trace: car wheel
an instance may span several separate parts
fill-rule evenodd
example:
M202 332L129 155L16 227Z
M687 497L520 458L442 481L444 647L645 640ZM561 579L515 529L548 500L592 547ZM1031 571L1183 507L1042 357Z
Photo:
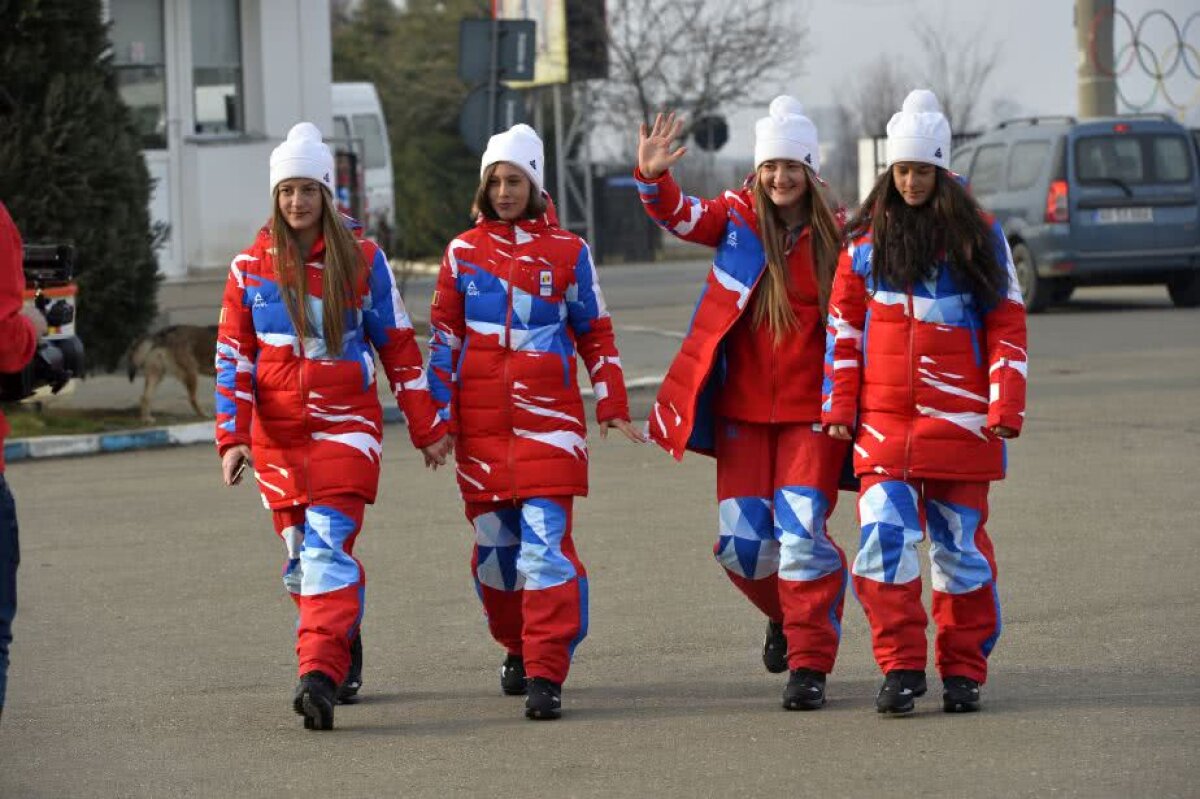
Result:
M1039 313L1047 308L1051 300L1051 287L1046 280L1039 277L1036 272L1036 265L1031 252L1024 243L1015 243L1011 248L1014 267L1025 305L1027 313Z
M1200 306L1200 271L1187 271L1179 274L1171 278L1167 283L1168 293L1174 305L1181 308L1192 308Z

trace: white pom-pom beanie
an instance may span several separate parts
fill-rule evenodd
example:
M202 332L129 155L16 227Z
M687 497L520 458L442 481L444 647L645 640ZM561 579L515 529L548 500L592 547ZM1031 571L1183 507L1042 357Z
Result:
M323 143L320 130L310 122L300 122L292 127L285 141L273 150L270 157L270 187L272 194L281 181L293 178L306 178L318 182L332 193L334 189L335 169L334 158L328 146Z
M819 173L819 143L816 127L809 118L804 115L802 103L790 96L781 94L770 103L768 116L758 119L755 126L755 140L754 165L756 170L765 161L776 159L790 160L807 164L815 173Z
M901 111L893 115L887 126L887 163L888 167L897 162L921 162L948 169L951 155L951 129L948 121L942 112L936 96L929 90L918 89L910 92L904 100Z
M540 193L543 186L544 160L544 149L543 142L533 128L525 124L516 124L506 131L491 136L481 161L480 175L481 179L490 165L499 162L508 162L521 169L531 181L535 193Z

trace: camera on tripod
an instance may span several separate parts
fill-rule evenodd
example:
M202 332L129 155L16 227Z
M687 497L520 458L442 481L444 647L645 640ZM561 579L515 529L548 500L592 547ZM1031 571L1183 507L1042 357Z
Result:
M83 344L74 333L76 287L73 281L74 261L74 247L63 245L25 245L23 267L26 284L25 298L46 317L48 333L39 339L36 352L31 362L19 372L0 374L0 401L17 401L30 396L42 386L47 386L56 394L73 378L83 376L85 364Z

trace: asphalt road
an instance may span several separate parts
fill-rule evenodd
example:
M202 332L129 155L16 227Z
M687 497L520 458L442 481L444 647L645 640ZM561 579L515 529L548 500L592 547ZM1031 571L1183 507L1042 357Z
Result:
M1200 777L1200 643L1196 480L1200 448L1200 312L1171 310L1161 289L1085 290L1069 308L1031 319L1031 386L1027 431L1010 451L1010 478L993 489L990 530L997 545L1005 626L980 715L946 716L934 690L909 718L880 718L871 704L879 681L859 605L847 600L842 649L825 710L790 714L778 707L784 679L764 673L758 658L763 622L723 577L709 554L716 527L713 463L694 456L677 465L660 451L612 439L592 441L592 496L577 505L577 542L592 579L591 636L577 651L561 722L534 724L522 718L520 700L500 696L495 672L503 653L488 639L466 564L471 540L449 471L425 472L399 427L389 428L381 500L369 513L358 551L369 573L364 701L339 711L333 734L306 733L288 706L294 679L291 607L278 582L282 550L252 488L223 489L213 452L204 447L16 464L7 472L21 511L23 558L8 705L0 729L0 797L652 796L808 795L829 796L1197 796ZM616 267L601 276L618 325L661 330L622 340L623 356L664 369L688 316L700 270L682 265L674 282L652 271ZM830 528L852 557L857 545L851 497L845 494ZM644 391L633 398L643 414L652 397Z

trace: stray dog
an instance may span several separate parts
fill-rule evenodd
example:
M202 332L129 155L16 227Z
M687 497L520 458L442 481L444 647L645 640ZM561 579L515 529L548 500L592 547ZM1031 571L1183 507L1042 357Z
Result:
M152 422L154 417L150 414L150 404L153 393L166 374L172 374L187 388L189 403L198 416L206 417L197 402L197 380L199 375L215 376L215 356L218 326L174 325L140 338L132 344L127 354L129 381L133 381L139 369L145 376L144 390L140 402L140 416L143 421Z

